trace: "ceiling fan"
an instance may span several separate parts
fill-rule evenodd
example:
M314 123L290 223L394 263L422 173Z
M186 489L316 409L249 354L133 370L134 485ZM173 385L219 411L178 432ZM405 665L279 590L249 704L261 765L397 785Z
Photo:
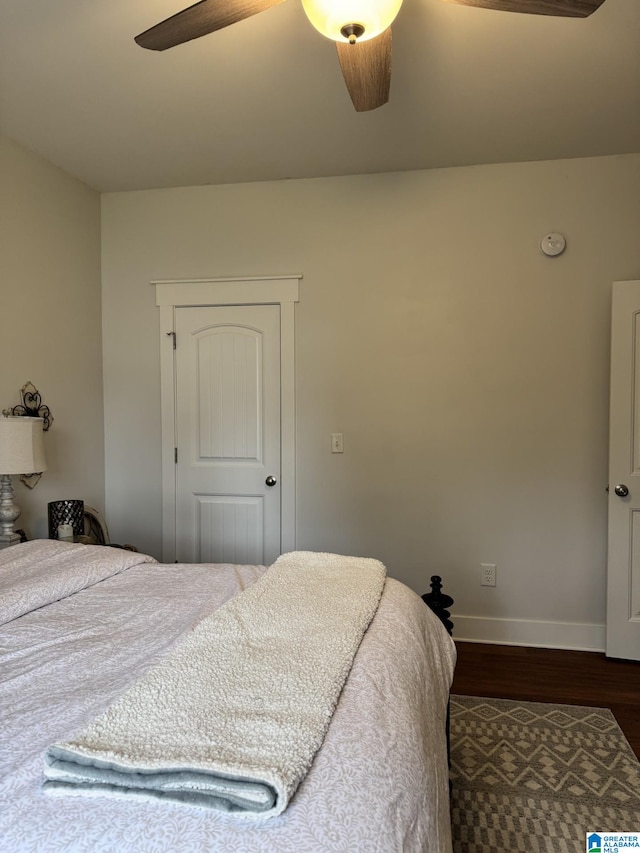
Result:
M403 0L301 0L308 19L322 34L335 41L342 73L355 109L360 112L375 109L387 102L389 97L391 70L391 24L398 13ZM202 0L150 28L136 37L135 41L144 48L161 51L211 33L277 5L285 0ZM446 2L501 11L565 17L587 17L601 6L604 0L446 0Z

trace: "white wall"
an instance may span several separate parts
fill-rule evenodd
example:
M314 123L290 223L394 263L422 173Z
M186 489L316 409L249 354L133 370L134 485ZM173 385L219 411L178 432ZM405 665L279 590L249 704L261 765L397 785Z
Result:
M0 410L20 403L20 390L27 381L33 382L52 411L55 421L44 437L48 470L32 492L14 476L14 491L23 512L16 523L30 538L47 537L47 501L62 499L82 499L102 512L104 505L104 456L100 278L100 195L7 138L0 136L0 362Z
M611 281L640 276L640 155L618 157L488 166L369 176L111 194L103 197L103 302L107 509L112 534L160 557L161 522L159 327L151 280L302 273L301 300L296 309L298 547L381 557L392 574L424 593L431 573L441 574L456 602L457 636L593 648L601 646L605 591L608 368ZM540 237L556 229L569 241L565 255L550 260L538 251ZM498 563L497 588L479 587L479 563ZM330 455L329 433L344 432L345 455Z

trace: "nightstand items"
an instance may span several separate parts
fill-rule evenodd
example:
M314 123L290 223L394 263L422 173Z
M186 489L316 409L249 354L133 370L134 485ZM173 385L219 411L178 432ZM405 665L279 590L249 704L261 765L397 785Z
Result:
M50 539L59 539L65 541L74 541L74 538L84 535L84 500L60 500L48 503L48 527Z

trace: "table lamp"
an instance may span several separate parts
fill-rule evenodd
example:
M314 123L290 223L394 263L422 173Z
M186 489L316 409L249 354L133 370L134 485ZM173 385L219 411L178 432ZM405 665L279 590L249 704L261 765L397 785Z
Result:
M15 504L11 475L41 473L47 469L44 452L43 431L43 419L27 417L0 417L0 548L5 548L20 542L20 535L15 532L14 525L21 512L20 507Z

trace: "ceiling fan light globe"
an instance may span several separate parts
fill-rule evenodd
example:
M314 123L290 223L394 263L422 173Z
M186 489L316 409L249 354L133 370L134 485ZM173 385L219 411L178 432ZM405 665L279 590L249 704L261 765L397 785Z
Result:
M349 37L344 35L342 30L354 24L361 24L364 28L364 33L356 40L363 41L374 38L379 35L389 27L397 15L402 4L402 0L302 0L302 4L309 21L322 34L335 42L349 42Z

